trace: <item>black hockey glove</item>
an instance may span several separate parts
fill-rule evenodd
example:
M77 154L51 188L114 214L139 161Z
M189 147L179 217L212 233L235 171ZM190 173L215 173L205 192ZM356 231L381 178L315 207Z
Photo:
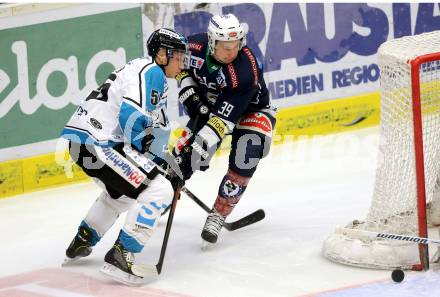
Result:
M196 170L204 171L208 168L208 164L210 157L210 155L206 146L200 137L193 138L193 136L184 147L180 151L176 150L173 150L173 154L175 162L178 166L182 174L182 178L186 181L190 178Z
M179 92L179 101L183 106L190 118L195 118L193 117L200 116L200 121L204 122L208 121L210 110L207 104L201 95L199 89L195 86L188 86L183 88Z
M182 178L177 175L174 171L170 170L168 173L168 177L170 182L172 186L174 191L177 191L177 189L181 189L184 186L185 182ZM179 198L180 200L180 197Z
M148 134L141 140L142 150L140 151L142 154L146 153L151 145L155 138L153 135L149 134Z

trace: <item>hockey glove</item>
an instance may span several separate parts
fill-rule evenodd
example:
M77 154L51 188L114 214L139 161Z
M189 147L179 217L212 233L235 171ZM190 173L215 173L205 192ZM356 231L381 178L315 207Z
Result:
M177 155L177 149L173 150L173 154L175 158L175 161L179 168L182 174L182 178L187 181L193 174L196 170L200 170L204 171L208 168L207 163L209 162L210 156L206 144L202 141L200 137L196 137L198 138L193 138L182 148Z
M199 89L195 86L188 86L183 88L179 92L179 101L183 106L190 118L195 118L193 117L199 116L202 122L206 122L209 117L210 109L201 95Z
M155 138L152 134L148 134L141 140L141 144L142 148L140 152L143 154L147 152L149 149L151 145Z
M173 188L174 191L178 190L176 189L180 189L184 186L185 182L182 178L181 178L174 172L169 174L169 179Z

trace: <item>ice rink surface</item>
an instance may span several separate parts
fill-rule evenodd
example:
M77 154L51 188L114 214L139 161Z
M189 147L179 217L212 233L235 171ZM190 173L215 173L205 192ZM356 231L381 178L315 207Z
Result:
M54 296L58 297L115 296L160 296L164 297L179 296L216 297L357 296L440 296L440 272L407 272L405 280L401 284L392 283L389 271L356 268L330 262L321 255L322 240L332 233L336 225L344 224L353 219L363 219L367 213L373 189L377 155L378 127L353 132L310 138L273 147L269 156L262 161L244 196L228 220L235 220L259 208L263 208L267 214L264 220L248 227L230 232L223 228L217 245L206 251L202 251L200 233L207 214L183 194L177 206L174 223L162 273L158 279L152 280L140 288L130 288L107 280L98 271L103 262L103 257L114 241L123 222L122 216L96 247L90 256L69 267L61 268L65 250L72 239L81 220L100 191L99 187L90 182L37 192L0 200L0 264L0 297L29 297ZM213 161L209 170L202 174L197 173L186 185L210 207L216 196L217 188L227 168L227 158L219 157ZM157 263L166 221L164 216L154 235L136 260L145 263Z

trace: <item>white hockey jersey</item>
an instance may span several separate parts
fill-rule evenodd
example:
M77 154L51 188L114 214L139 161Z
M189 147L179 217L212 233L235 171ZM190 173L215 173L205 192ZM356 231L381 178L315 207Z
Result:
M167 82L163 70L148 57L131 60L122 68L111 73L105 82L97 89L91 92L87 98L82 101L64 128L61 136L75 142L106 147L115 145L125 141L131 143L137 150L142 151L142 140L146 135L151 134L155 137L149 149L150 153L162 159L167 150L170 131L169 122L166 115L167 95Z

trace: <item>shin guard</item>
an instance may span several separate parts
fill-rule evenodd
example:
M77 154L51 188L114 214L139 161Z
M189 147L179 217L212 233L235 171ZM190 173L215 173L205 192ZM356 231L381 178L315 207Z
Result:
M251 177L244 177L240 175L229 169L227 173L223 179L220 185L217 198L214 204L215 210L223 216L225 217L229 215L232 211L240 199L244 192Z

